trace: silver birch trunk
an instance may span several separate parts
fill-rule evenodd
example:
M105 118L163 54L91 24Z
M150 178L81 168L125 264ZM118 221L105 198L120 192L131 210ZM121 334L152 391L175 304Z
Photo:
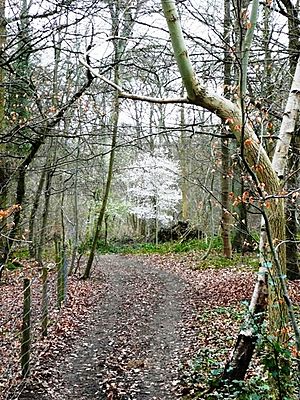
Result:
M300 106L300 59L298 59L294 77L292 83L289 95L283 116L278 139L276 145L272 163L274 169L279 179L282 179L285 175L288 158L288 153L292 138L295 132L296 124L298 119Z

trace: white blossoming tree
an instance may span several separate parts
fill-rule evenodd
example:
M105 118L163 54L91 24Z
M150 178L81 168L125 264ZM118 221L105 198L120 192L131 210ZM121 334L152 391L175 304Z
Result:
M178 204L181 200L181 192L179 188L179 168L178 163L170 159L161 150L153 153L145 153L141 155L133 162L122 176L122 180L126 184L127 194L127 200L129 204L130 212L140 218L149 221L155 222L156 242L158 241L158 231L160 225L166 225L172 221L174 213L176 213Z

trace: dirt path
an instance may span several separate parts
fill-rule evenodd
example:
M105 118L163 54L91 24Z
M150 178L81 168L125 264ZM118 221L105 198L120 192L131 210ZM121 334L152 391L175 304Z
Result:
M97 266L93 273L94 278L105 282L104 292L99 297L99 301L92 316L89 329L57 365L49 367L49 383L44 382L38 390L23 392L22 399L59 400L74 399L78 400L103 399L162 399L167 400L181 397L178 388L179 366L191 356L197 344L197 332L193 328L192 290L184 280L172 272L161 269L143 259L112 255L98 257Z

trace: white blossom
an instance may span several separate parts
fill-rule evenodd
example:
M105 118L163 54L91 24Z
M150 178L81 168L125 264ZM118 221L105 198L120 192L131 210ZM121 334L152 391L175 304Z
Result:
M129 210L140 218L148 220L157 219L161 224L166 224L173 220L173 215L177 210L178 203L181 201L181 192L178 185L179 175L179 168L178 163L170 159L161 151L158 151L153 154L149 153L145 153L139 156L136 160L127 170L122 177L123 182L126 184L128 201L130 205Z

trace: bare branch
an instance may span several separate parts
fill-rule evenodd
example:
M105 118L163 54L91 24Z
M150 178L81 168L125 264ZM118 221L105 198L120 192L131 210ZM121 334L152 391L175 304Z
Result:
M79 60L81 64L87 68L93 75L93 76L98 78L109 85L113 88L119 92L119 97L134 100L138 100L153 103L165 104L169 104L182 103L191 104L188 98L178 97L180 98L159 98L134 94L127 92L123 91L123 88L104 76L100 74L86 62L84 58L80 58Z

